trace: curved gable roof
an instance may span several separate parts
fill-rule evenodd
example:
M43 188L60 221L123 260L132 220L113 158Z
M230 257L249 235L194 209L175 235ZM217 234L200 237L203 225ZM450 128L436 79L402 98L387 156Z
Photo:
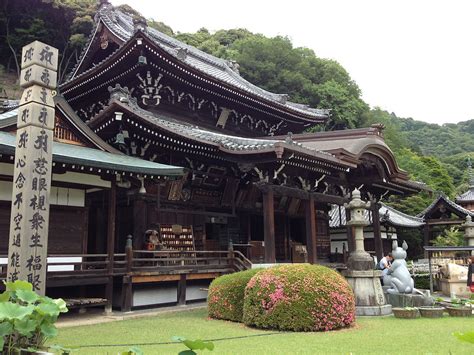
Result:
M143 34L149 38L158 46L176 59L175 60L189 66L198 71L217 80L258 98L270 101L275 105L279 107L283 107L288 111L315 119L314 124L325 120L329 117L329 110L312 108L307 105L303 104L294 103L287 100L288 95L272 93L253 84L242 78L229 61L215 57L158 31L152 28L147 28ZM82 67L83 61L99 28L98 24L101 23L115 36L122 45L130 40L135 35L133 20L131 16L113 7L112 5L105 3L99 9L96 18L96 24L79 62L73 70L71 75L66 83L82 76L86 71Z

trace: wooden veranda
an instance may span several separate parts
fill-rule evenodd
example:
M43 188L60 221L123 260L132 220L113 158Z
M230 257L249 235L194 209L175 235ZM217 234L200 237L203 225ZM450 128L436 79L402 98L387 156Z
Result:
M88 254L48 255L47 286L50 294L55 294L54 289L68 287L101 286L100 291L93 296L105 298L108 311L115 305L123 311L130 311L134 305L132 301L134 285L147 284L174 283L177 289L176 303L181 305L186 303L186 285L189 280L204 280L209 281L221 275L251 268L251 263L242 253L231 249L227 251L156 251L134 250L130 246L126 246L125 253L115 253L110 259L108 254ZM0 255L0 281L6 280L7 272L7 255Z

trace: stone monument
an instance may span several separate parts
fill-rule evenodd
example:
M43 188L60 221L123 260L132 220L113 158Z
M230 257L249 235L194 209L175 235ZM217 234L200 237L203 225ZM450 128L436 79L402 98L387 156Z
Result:
M409 272L406 261L407 253L408 246L404 240L401 249L398 245L398 243L395 239L392 244L392 256L394 260L388 270L387 276L386 274L383 279L384 286L390 287L387 290L388 293L393 294L399 293L402 294L410 294L414 292L414 281Z
M401 247L398 246L398 243L395 239L392 244L392 255L394 259L387 273L383 278L384 288L386 295L387 302L391 304L394 307L412 307L429 306L433 305L433 300L429 293L430 292L425 293L414 288L414 281L408 269L406 261L408 245L404 240Z
M347 264L348 269L342 272L353 289L355 297L356 309L356 315L363 316L375 316L391 314L392 308L386 302L380 279L382 274L380 270L375 270L375 265L372 257L364 250L364 243L363 228L369 224L364 217L364 211L370 207L370 202L365 202L360 199L361 195L359 190L355 189L352 194L352 200L344 206L350 211L350 220L347 225L354 228L355 240L355 250L350 253Z
M55 112L52 90L56 88L57 78L58 50L46 44L36 41L24 47L22 51L20 85L24 90L20 102L18 113L11 213L7 277L8 281L23 280L30 282L39 294L44 295L46 287L47 255L49 215L49 196L51 184L52 162L52 149Z

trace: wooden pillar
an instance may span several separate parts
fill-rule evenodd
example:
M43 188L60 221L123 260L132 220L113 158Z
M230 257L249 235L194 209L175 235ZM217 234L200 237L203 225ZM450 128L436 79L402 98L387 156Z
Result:
M127 238L127 243L125 249L126 273L123 277L122 286L122 312L127 312L131 311L133 301L132 278L133 257L132 236L128 235Z
M430 236L430 228L429 224L425 224L423 228L423 246L429 246ZM424 255L426 259L428 256L428 252L424 251Z
M265 263L276 263L275 238L274 213L274 203L273 192L270 188L268 191L263 191L263 208L264 230L265 256Z
M137 195L133 203L133 231L134 249L142 249L145 242L144 237L145 232L147 228L147 206L146 202L141 195Z
M375 202L374 204L373 202L372 213L373 230L374 238L374 243L377 260L380 261L383 257L383 247L381 235L380 217L379 212L379 207L380 207L379 203Z
M314 197L310 195L310 198L305 201L306 205L305 207L306 221L306 240L308 256L308 262L312 264L316 263L317 259L317 247L316 245L317 233L315 208Z
M177 301L178 305L185 305L186 303L186 274L181 274L180 276L180 280L178 281L177 296Z
M349 254L355 250L355 244L354 235L354 231L352 226L347 225L347 223L350 219L350 211L346 209L345 211L346 217L346 226L347 242L348 250Z
M108 211L107 243L107 255L108 265L107 263L108 279L109 279L106 288L106 295L107 301L106 312L112 312L113 290L113 264L115 248L115 239L116 217L116 182L114 177L111 182L111 188L109 192Z

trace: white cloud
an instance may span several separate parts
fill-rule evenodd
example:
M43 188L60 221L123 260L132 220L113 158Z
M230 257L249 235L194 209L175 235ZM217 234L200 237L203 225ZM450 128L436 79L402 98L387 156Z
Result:
M436 123L456 122L474 118L474 107L471 103L472 89L474 82L474 48L472 41L474 22L471 18L474 11L474 2L457 0L446 1L404 0L389 1L373 0L315 0L269 1L241 0L237 1L187 0L176 1L112 0L113 5L127 3L146 16L164 22L179 32L193 32L204 26L211 31L241 27L269 36L284 35L290 37L295 45L312 48L318 56L335 59L343 65L361 88L364 100L372 106L379 106L400 116Z

